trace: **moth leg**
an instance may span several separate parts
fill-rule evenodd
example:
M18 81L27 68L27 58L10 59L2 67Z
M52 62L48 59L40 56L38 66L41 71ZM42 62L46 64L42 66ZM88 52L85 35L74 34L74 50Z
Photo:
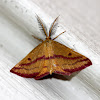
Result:
M55 40L57 37L66 32L67 31L65 31L61 33L53 39L51 40Z
M31 36L38 40L42 42L43 42L43 40L34 36L34 35Z

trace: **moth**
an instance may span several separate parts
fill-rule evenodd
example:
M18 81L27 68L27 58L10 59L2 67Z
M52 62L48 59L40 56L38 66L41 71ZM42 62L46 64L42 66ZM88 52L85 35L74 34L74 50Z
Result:
M46 26L40 17L37 14L37 18L36 16L40 29L41 27L42 34L43 32L46 37L45 41L34 36L33 37L38 40L42 42L36 47L24 58L9 71L23 77L30 78L39 79L47 75L54 73L64 75L70 75L74 72L79 71L93 64L92 63L87 57L86 57L78 53L58 42L54 41L58 36L65 32L65 31L61 33L57 36L54 38L51 37L56 31L58 23L58 16L51 25L48 33Z

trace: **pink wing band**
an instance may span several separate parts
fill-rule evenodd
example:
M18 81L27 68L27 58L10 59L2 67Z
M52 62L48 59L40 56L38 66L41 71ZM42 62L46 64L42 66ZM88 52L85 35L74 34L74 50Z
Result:
M80 67L73 69L65 69L63 70L71 73L72 73L76 71L79 71L93 64L92 63L88 58L88 63L83 65Z
M38 75L39 73L28 74L24 74L16 72L12 70L9 71L13 73L14 73L22 77L28 78L32 78Z
M33 61L29 63L23 64L18 65L21 66L27 66L32 64L38 61L39 60L44 59L45 60L57 58L70 59L72 60L75 59L83 58L81 56L77 57L65 57L61 55L56 55L48 57L44 57L46 56L44 55L41 57L40 57Z

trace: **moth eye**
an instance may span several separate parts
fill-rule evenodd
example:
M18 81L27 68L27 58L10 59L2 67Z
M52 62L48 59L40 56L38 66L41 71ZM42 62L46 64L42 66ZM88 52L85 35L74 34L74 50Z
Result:
M73 53L69 53L68 56L71 56L72 54Z
M31 60L31 58L28 58L28 60Z

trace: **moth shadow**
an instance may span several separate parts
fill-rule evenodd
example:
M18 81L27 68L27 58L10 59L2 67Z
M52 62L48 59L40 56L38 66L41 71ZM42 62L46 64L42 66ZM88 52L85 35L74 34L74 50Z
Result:
M69 81L78 74L81 72L80 71L72 73L70 76L65 76L67 79Z
M54 74L54 73L51 75L46 76L38 80L52 79L53 78L65 81L69 81L79 73L80 72L76 72L72 73L70 76L64 75Z

